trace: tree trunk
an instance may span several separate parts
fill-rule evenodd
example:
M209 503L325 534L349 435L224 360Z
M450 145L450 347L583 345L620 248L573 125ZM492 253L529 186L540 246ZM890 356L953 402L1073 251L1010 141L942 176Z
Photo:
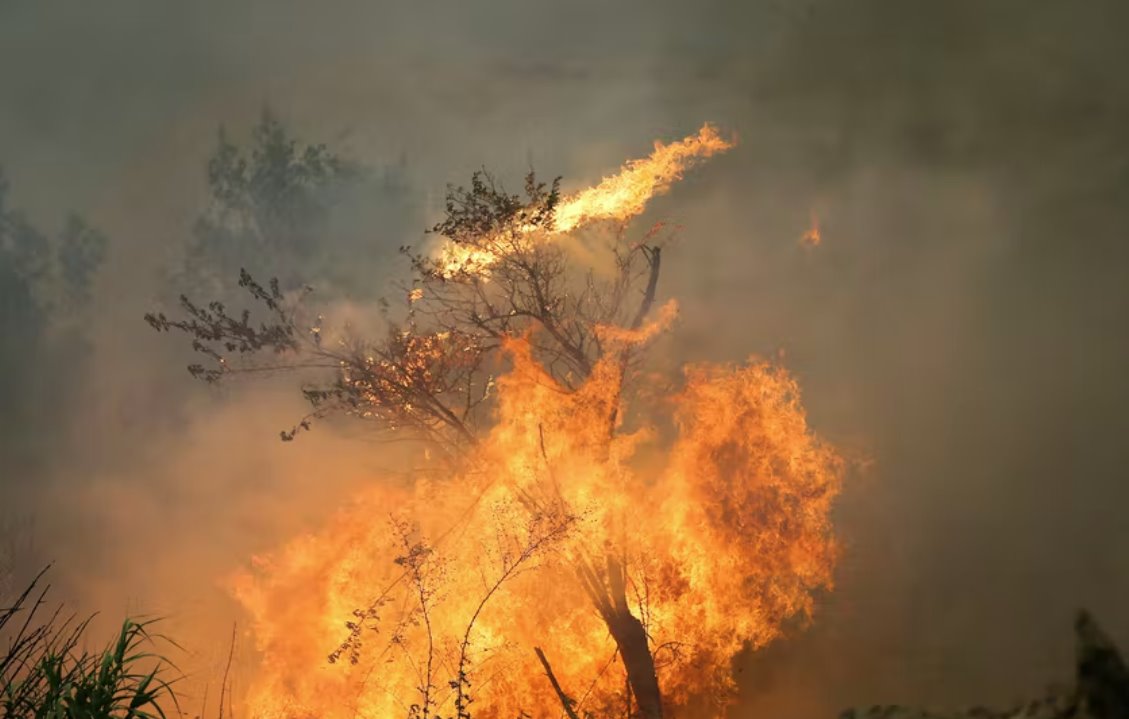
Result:
M580 570L581 580L601 614L616 644L626 670L628 683L638 709L638 715L644 719L662 719L662 702L654 662L645 628L640 620L631 613L626 597L626 574L622 564L615 557L608 555L606 575L600 576L588 564L582 564Z

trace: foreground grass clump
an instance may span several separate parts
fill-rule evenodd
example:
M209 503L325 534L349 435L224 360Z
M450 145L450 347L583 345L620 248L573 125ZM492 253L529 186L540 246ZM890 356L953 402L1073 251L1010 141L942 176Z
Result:
M151 623L126 620L114 641L102 651L92 653L80 647L89 622L61 617L59 608L45 618L40 616L47 588L35 592L43 576L42 572L10 606L0 606L0 715L5 719L164 719L165 712L162 706L177 706L166 669L172 665L161 656L149 650L155 636L148 631Z

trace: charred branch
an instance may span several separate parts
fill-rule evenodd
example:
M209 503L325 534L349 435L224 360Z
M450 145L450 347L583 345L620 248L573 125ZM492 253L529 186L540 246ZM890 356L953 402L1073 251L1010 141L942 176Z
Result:
M631 329L638 330L654 305L661 265L661 247L648 247L644 245L640 248L648 262L649 268L648 280L640 306L630 325Z
M656 246L652 247L641 245L640 250L646 258L649 266L648 281L639 307L630 325L630 329L639 330L654 304L661 265L661 247ZM626 347L621 351L619 365L619 373L620 393L627 374L628 369L631 359L632 347ZM609 435L614 434L619 412L619 403L617 400L612 406L608 420Z
M544 653L540 647L534 647L535 652L566 714L569 719L579 719L574 706L577 703L565 693L553 672L551 667Z

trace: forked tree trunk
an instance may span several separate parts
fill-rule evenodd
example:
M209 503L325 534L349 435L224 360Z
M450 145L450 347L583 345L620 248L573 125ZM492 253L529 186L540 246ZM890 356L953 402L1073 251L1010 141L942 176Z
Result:
M640 620L631 613L626 596L626 576L624 567L615 557L608 555L606 573L602 576L586 563L580 566L580 576L585 588L599 611L615 641L626 671L629 688L642 719L660 719L663 715L661 697L654 662L645 628Z

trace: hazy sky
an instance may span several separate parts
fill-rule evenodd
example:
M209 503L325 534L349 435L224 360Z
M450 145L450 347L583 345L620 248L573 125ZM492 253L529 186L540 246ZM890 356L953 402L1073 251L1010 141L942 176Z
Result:
M200 594L215 590L208 582L299 526L311 526L367 468L346 441L324 436L284 447L274 434L295 404L266 390L235 402L183 391L183 354L143 326L162 266L176 257L206 196L202 169L220 123L241 134L268 104L297 131L376 165L403 162L418 198L395 223L372 227L373 259L419 237L403 221L429 220L444 186L484 164L516 178L529 163L578 187L647 151L654 138L676 139L709 119L740 136L739 149L702 168L652 211L685 225L662 289L684 303L679 342L686 356L732 359L781 349L801 381L815 428L874 464L843 493L840 527L846 550L837 590L824 600L812 628L742 664L743 701L733 716L829 717L853 703L1005 703L1070 675L1072 610L1084 604L1129 647L1129 374L1129 43L1123 41L1129 6L1118 0L1067 3L1036 0L867 0L660 2L222 1L193 2L0 0L0 162L12 184L12 200L39 224L55 228L67 210L78 209L111 236L109 263L95 294L94 369L81 398L60 417L56 458L19 509L38 518L41 548L89 602L160 603L161 590L143 586L145 556L182 557ZM821 218L825 243L813 253L797 246L813 209ZM170 559L150 582L190 582Z

